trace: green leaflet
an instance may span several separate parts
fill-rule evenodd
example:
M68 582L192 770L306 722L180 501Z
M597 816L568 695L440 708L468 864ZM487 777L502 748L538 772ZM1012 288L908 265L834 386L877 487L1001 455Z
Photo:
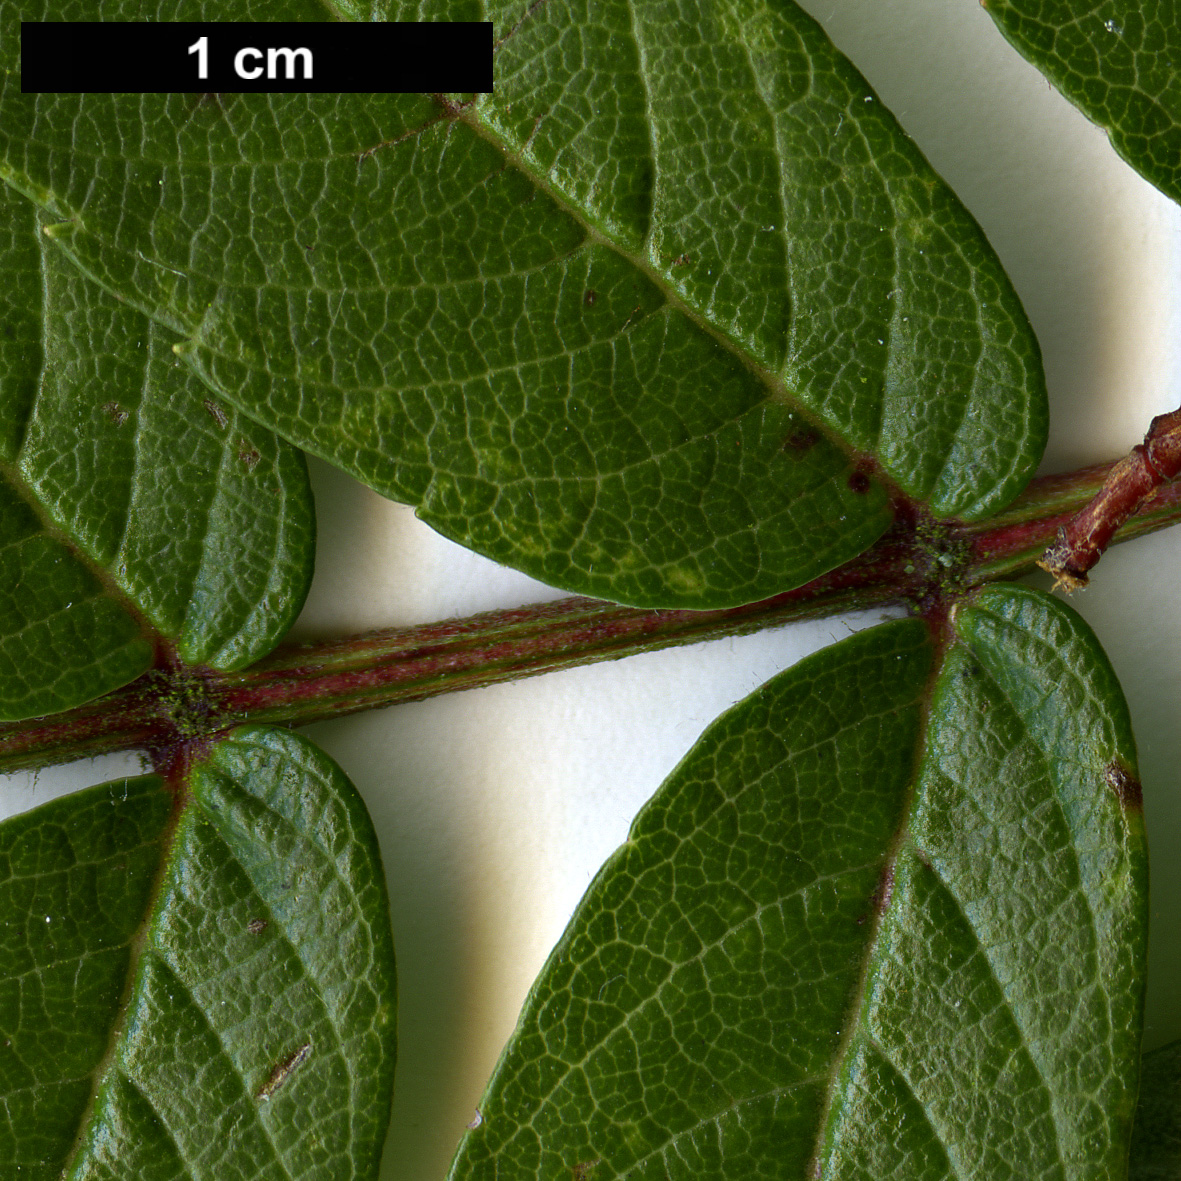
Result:
M79 562L23 497L11 463L20 438L20 429L36 399L43 326L40 315L40 249L35 238L35 212L12 193L0 192L0 268L6 279L0 286L0 653L0 718L10 720L43 714L92 698L135 677L150 665L153 653L148 636L91 572Z
M179 351L204 380L247 414L401 501L451 538L554 584L634 604L711 607L753 600L799 584L860 552L887 528L893 513L878 472L943 516L982 517L1013 497L1032 473L1045 438L1044 394L1036 344L1013 292L979 230L819 27L790 4L728 3L672 17L660 3L550 3L490 12L502 33L496 94L465 108L419 95L23 96L12 72L0 97L2 175L49 213L55 241L96 279L188 339ZM176 17L233 18L245 10L215 1L181 7ZM60 9L8 0L3 27ZM142 8L127 1L103 16L135 18ZM296 6L268 15L300 19Z
M32 206L8 189L0 191L0 260L5 278L0 305L5 330L0 339L0 718L19 719L72 706L123 684L151 665L156 634L171 639L185 662L230 669L250 663L274 647L299 612L311 577L314 519L304 460L298 451L218 402L178 363L170 348L176 337L86 279L45 241Z
M888 623L817 654L775 679L715 722L636 820L629 840L601 870L536 985L451 1172L453 1181L813 1178L1113 1181L1124 1175L1136 1083L1145 952L1146 862L1131 733L1119 685L1093 636L1072 610L1024 587L998 587L978 593L955 610L949 647L939 661L921 621Z
M236 731L193 768L177 815L164 782L154 776L102 785L7 821L0 832L0 1159L29 1181L57 1181L66 1165L71 1181L271 1178L346 1181L375 1175L388 1119L394 1059L395 991L392 942L382 868L371 823L355 790L336 765L306 740L256 726Z
M1107 130L1113 147L1130 165L1175 201L1181 201L1181 3L1173 0L983 0L1004 36L1092 120Z
M1132 1143L1129 1176L1132 1181L1174 1181L1181 1173L1181 1041L1176 1041L1144 1055L1142 1066L1141 1089Z

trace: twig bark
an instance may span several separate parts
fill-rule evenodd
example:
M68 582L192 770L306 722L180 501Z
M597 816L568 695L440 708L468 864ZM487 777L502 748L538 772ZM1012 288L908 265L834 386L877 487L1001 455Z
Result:
M1180 409L1154 417L1142 444L1138 444L1129 455L1115 464L1096 496L1064 526L1059 529L1055 540L1037 564L1055 577L1055 589L1063 588L1070 592L1088 585L1088 573L1099 560L1119 528L1154 499L1163 485L1181 473L1181 413Z
M1005 511L980 523L939 522L901 507L895 526L863 555L802 587L756 603L712 611L636 609L589 599L572 599L324 643L284 646L252 668L233 673L181 668L165 654L159 666L127 686L93 702L49 717L0 724L0 773L136 748L163 770L213 736L244 721L296 726L353 713L663 648L741 634L841 612L899 605L934 619L958 595L979 584L1029 573L1050 540L1110 481L1114 465L1102 465L1068 474L1039 478ZM1181 521L1181 483L1163 487L1118 533L1119 542Z

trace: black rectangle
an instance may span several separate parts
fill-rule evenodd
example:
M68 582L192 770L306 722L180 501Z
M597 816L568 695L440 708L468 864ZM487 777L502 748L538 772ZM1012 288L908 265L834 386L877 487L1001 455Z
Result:
M21 22L21 88L23 93L231 93L235 92L306 93L432 92L453 93L492 91L493 25L489 22L385 23L205 22Z

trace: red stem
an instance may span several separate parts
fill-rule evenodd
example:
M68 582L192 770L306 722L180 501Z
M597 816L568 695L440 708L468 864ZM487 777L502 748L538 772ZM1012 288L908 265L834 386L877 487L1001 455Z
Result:
M588 599L571 599L321 644L286 646L246 671L228 674L163 666L101 700L45 718L0 725L0 773L126 749L144 750L164 767L182 746L244 721L296 725L588 663L779 626L799 619L898 604L934 616L949 599L980 583L1029 573L1046 546L1106 482L1117 464L1037 480L1007 511L979 525L943 524L901 508L896 526L865 554L802 587L754 604L714 611L635 609ZM1149 503L1119 530L1119 541L1181 521L1181 484L1159 488Z
M1180 409L1153 418L1142 444L1137 445L1128 456L1113 465L1101 489L1089 503L1057 531L1056 539L1037 564L1055 576L1055 588L1061 586L1071 591L1087 585L1089 572L1099 560L1119 528L1145 505L1165 483L1181 473L1181 413Z

